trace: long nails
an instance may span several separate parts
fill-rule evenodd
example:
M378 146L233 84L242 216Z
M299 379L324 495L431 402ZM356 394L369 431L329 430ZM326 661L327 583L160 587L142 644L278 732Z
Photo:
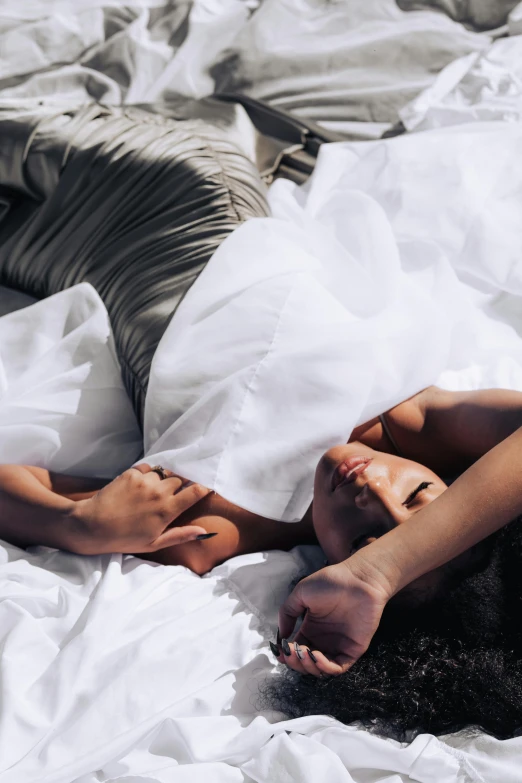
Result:
M290 656L291 654L291 650L287 640L286 639L282 639L281 644L285 656Z
M272 654L277 658L280 656L280 650L278 646L272 642L270 641L269 643Z
M212 533L201 534L197 536L194 540L199 541L207 540L217 535L219 533L215 532L210 532Z
M281 645L281 637L279 628L277 628L276 641L277 644L280 645Z
M307 647L307 652L311 660L315 663L317 663L317 660L312 651L308 648Z
M295 642L294 645L296 654L299 660L303 660L304 658L304 656L301 649L299 645Z

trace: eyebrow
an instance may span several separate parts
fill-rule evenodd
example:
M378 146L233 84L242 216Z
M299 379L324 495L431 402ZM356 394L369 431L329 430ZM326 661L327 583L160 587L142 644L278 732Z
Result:
M423 481L410 493L406 499L401 505L406 505L412 501L417 495L417 494L433 484L433 482L427 482Z

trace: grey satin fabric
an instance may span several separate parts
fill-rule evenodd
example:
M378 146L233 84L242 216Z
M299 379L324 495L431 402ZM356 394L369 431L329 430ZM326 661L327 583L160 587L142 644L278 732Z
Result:
M89 281L102 296L111 318L124 381L141 422L152 355L176 308L223 239L247 218L269 214L263 185L253 164L228 141L225 132L200 119L172 120L134 108L108 108L95 105L70 112L24 111L0 120L0 279L0 283L41 298L83 281Z

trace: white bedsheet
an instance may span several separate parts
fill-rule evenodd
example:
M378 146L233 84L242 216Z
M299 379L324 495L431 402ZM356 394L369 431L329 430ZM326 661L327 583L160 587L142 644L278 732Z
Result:
M266 640L274 634L278 606L286 593L288 581L320 562L316 548L244 556L233 559L201 579L182 567L165 567L118 555L86 558L39 549L28 555L10 546L0 547L0 631L2 638L2 665L0 713L0 782L7 783L200 783L205 779L214 783L316 783L323 780L346 783L449 783L518 782L518 771L497 742L487 740L488 757L477 765L479 772L501 771L503 777L481 777L469 767L466 746L456 756L450 747L426 734L407 746L381 739L320 715L287 722L278 720L278 714L256 712L257 688L274 668Z
M518 34L499 39L482 52L474 52L454 61L440 72L433 84L400 110L399 115L405 128L409 131L418 131L480 121L504 120L510 122L520 122L522 118L522 34L522 24L519 24ZM515 10L517 18L522 18L522 2Z
M386 0L344 0L335 4L313 0L287 0L283 3L266 0L106 0L77 0L73 3L47 0L4 0L0 14L0 99L17 104L28 99L74 105L93 99L109 104L155 102L157 111L170 112L173 97L179 94L198 98L216 91L241 91L302 115L354 138L373 138L397 120L397 111L417 93L432 83L437 73L454 58L483 49L491 40L490 32L475 32L454 20L465 18L471 27L478 20L489 31L487 10L499 8L497 0L480 0L480 21L474 4L433 0L422 2ZM503 0L502 7L506 13L512 2Z
M12 311L0 318L0 462L33 464L73 475L96 476L111 478L125 470L139 455L142 447L141 434L130 402L123 386L108 315L102 300L91 285L84 283L42 301L15 311L24 301L24 295L3 292L0 302ZM25 304L32 299L25 297Z

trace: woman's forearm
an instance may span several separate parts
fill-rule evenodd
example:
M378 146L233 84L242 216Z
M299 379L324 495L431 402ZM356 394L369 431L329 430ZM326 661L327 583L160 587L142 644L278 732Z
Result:
M65 481L63 488L60 484L60 478L41 469L17 465L0 465L0 538L22 547L34 545L44 545L81 553L82 534L78 518L73 512L76 506L75 500L87 496L81 478L79 485L74 478L67 484L67 477L62 477ZM56 481L64 491L63 494L57 492ZM75 498L74 486L81 491Z
M454 482L442 495L397 527L350 558L351 566L358 565L352 558L360 559L361 569L377 569L384 575L392 595L417 578L448 562L504 526L522 513L522 427L481 458Z

